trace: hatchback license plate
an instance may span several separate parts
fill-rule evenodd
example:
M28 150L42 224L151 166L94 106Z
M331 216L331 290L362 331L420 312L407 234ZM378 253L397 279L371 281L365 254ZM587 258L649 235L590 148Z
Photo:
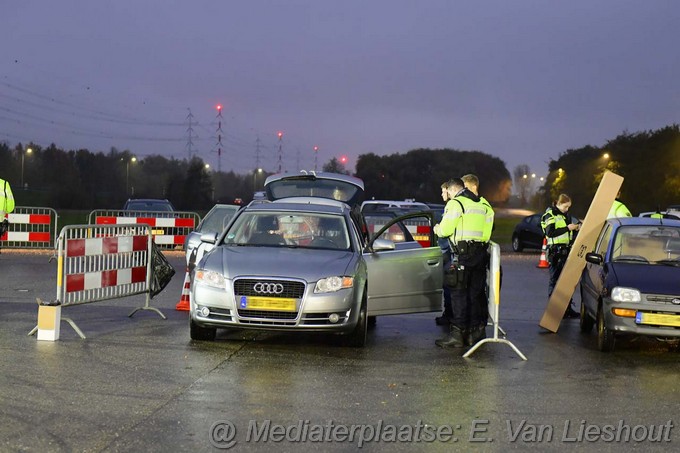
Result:
M638 312L636 315L636 324L646 324L667 326L680 327L680 315L669 314L647 313Z
M254 310L286 311L292 312L296 311L296 299L292 298L274 298L254 296L242 296L241 299L240 308Z

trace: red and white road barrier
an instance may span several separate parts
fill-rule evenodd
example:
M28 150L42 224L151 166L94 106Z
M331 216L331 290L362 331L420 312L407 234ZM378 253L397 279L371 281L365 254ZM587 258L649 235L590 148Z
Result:
M57 214L55 210L50 208L17 206L13 212L7 215L9 223L8 231L0 237L0 247L7 248L53 248L53 238L57 229Z
M127 211L95 210L90 213L89 218L89 223L99 225L147 225L151 227L153 239L156 244L163 248L181 248L184 244L187 235L197 226L200 221L200 217L197 213L189 212L173 212L161 211L157 212L135 211Z

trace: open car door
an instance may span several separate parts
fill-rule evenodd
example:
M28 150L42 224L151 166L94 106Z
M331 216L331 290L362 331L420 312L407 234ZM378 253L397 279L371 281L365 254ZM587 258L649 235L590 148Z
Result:
M418 212L408 214L387 220L384 225L370 225L368 242L363 254L367 264L368 276L368 316L438 311L442 310L443 256L434 234L434 218L432 212ZM396 242L385 238L401 237L393 233L398 231L403 233L404 241Z

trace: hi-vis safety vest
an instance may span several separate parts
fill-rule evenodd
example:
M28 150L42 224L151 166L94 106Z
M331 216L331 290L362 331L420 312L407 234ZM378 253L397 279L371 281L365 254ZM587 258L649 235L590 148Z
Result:
M547 226L554 225L555 229L567 227L566 217L562 214L554 214L552 207L548 207L541 219L541 226L544 233L545 234ZM546 234L547 246L556 245L569 245L571 242L573 232L568 230L567 232L555 237L548 237Z
M2 179L0 179L0 223L4 218L5 214L13 212L15 207L15 203L13 195L9 183Z
M493 228L495 214L491 206L488 201L484 198L480 196L480 203L485 206L486 209L485 224L482 242L488 242L490 241Z
M439 230L437 234L442 237L449 237L455 245L460 241L472 241L485 242L484 237L486 225L487 208L483 203L474 201L466 197L457 196L447 202L442 220L439 226Z
M608 214L607 218L626 217L632 217L632 215L628 208L619 200L615 200L613 203L611 208Z

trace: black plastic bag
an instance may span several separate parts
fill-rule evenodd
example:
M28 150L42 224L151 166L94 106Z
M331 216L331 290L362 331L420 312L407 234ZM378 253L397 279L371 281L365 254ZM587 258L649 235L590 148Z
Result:
M4 220L0 222L0 237L1 237L8 231L9 227L9 221L6 219L4 219Z
M175 270L155 243L152 243L152 275L150 293L151 298L160 293L167 285L171 280L175 273Z

